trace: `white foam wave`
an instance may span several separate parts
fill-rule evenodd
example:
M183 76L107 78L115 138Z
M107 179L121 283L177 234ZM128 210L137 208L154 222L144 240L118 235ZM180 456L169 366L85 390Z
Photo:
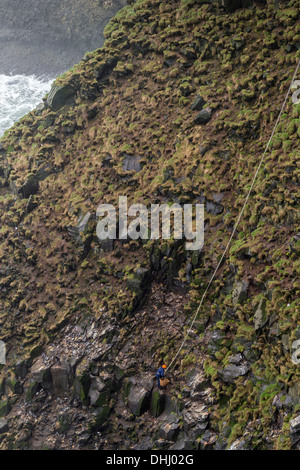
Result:
M11 76L0 74L0 137L2 136L6 129L10 128L14 123L37 106L45 95L50 90L53 80L38 78L34 76L12 75Z

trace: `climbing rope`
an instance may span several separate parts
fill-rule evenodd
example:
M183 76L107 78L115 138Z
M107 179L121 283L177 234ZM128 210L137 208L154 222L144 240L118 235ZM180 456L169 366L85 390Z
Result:
M295 71L292 81L287 92L279 114L272 132L258 166L253 178L250 188L248 192L244 203L234 227L231 235L228 242L218 263L211 277L203 294L197 309L192 319L188 330L176 354L167 368L166 372L171 369L172 366L175 362L185 344L194 324L207 293L216 275L218 270L222 263L240 222L246 206L253 189L257 176L260 170L265 158L265 156L269 148L272 139L275 133L285 106L293 84L298 72L300 65L300 59Z

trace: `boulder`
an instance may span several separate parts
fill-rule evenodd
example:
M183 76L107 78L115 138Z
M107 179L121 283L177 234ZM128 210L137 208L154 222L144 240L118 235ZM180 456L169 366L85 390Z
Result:
M0 364L5 364L6 362L6 346L4 342L2 341L0 341Z
M74 396L84 404L87 405L89 404L89 391L91 379L90 377L88 365L87 360L84 359L76 368L75 374L74 387Z
M288 396L294 405L300 405L300 383L298 382L289 387L288 392Z
M213 199L213 201L217 203L221 203L222 202L224 198L224 194L222 192L220 193L215 193L212 195Z
M203 125L207 123L211 120L212 116L212 109L210 108L205 108L200 111L195 118L195 123L197 124L201 124Z
M152 415L152 416L156 417L160 416L163 412L165 407L165 393L160 390L156 390L152 392L150 407L150 411Z
M34 173L30 173L27 177L23 185L18 189L13 187L13 191L23 198L27 199L31 196L37 193L39 189L39 183L48 177L53 171L49 165L43 165Z
M89 391L90 403L91 406L99 407L108 404L109 399L110 395L110 391L107 387L103 380L102 381L99 377L95 377L91 379L91 383Z
M103 427L106 422L111 410L111 409L107 404L99 409L95 418L90 425L90 430L95 432L96 431L100 431Z
M201 436L207 427L208 425L209 413L205 405L200 405L197 403L193 403L191 407L183 411L184 429L187 434L194 440Z
M258 330L262 328L265 326L268 320L268 316L266 312L266 299L261 299L256 309L254 316L254 326L255 330Z
M249 8L249 7L253 6L253 0L242 0L242 8ZM267 3L265 2L267 1L263 0L262 3ZM278 0L275 0L275 4L277 1Z
M228 449L229 450L247 450L246 443L244 439L242 438L233 442Z
M242 303L247 299L248 295L249 282L244 280L241 281L237 282L236 281L232 294L232 299L234 306L235 306Z
M140 297L145 293L149 286L150 280L150 275L151 273L149 269L143 268L138 268L135 272L127 277L126 282L127 287L134 292L135 292L139 299L139 297Z
M68 391L69 387L69 376L70 372L68 368L63 366L59 364L56 364L51 367L51 374L54 391L57 395L61 395Z
M26 401L31 402L34 397L40 389L41 387L41 385L35 381L31 381L25 392L25 395Z
M100 248L102 250L105 252L111 252L114 248L114 241L113 239L109 239L101 240L98 238L97 239L97 244Z
M205 206L206 212L210 213L213 215L217 215L221 214L224 210L224 206L221 204L217 203L213 201L206 201Z
M31 368L31 374L32 380L38 383L42 386L43 389L50 389L52 384L52 379L51 375L50 366L49 365L45 365L42 357L39 357L34 363Z
M223 382L227 382L232 383L236 378L244 375L249 371L249 367L245 365L240 365L238 366L233 364L229 364L224 370L218 371L218 375L219 377Z
M5 377L1 377L3 378L0 377L0 399L2 397L5 391Z
M51 89L47 98L47 103L50 108L54 111L60 110L63 106L70 105L74 104L76 91L71 85L60 85L62 86L53 85Z
M237 36L232 39L232 44L233 46L237 51L241 49L245 46L245 40L244 38L240 36Z
M4 433L8 432L8 424L6 420L4 419L0 419L0 435Z
M180 425L177 423L165 423L160 429L159 434L160 432L160 437L168 441L175 441L180 431Z
M242 354L240 353L239 353L235 354L236 355L230 357L229 360L230 363L236 365L240 364L243 359Z
M104 38L103 31L110 19L115 16L117 12L127 4L127 0L94 0L86 2L85 0L25 0L22 4L13 2L9 0L0 0L0 34L1 47L0 51L1 73L9 75L9 73L50 77L50 76L57 75L79 63L85 53L84 61L90 61L95 54L86 51L92 51L103 46ZM115 44L123 38L114 39Z
M8 399L7 399L0 401L0 418L2 418L9 414L11 410L11 405Z
M201 371L197 369L193 369L188 375L187 378L187 386L188 386L190 390L191 396L192 398L197 393L205 391L209 386L209 382Z
M153 378L147 375L143 377L133 377L129 380L128 385L129 392L127 400L129 407L131 411L135 416L139 416L149 409L151 396L151 392L153 387Z

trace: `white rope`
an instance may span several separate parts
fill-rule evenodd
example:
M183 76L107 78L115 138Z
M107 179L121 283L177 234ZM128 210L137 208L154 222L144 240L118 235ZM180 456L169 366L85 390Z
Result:
M202 296L201 300L195 313L190 324L188 331L184 338L182 343L175 356L168 367L167 366L166 372L170 369L176 360L185 344L188 337L191 331L195 321L198 315L206 295L213 281L218 270L222 263L226 253L236 232L238 226L247 204L256 180L258 174L260 170L264 160L266 154L269 148L270 143L274 135L281 117L282 113L284 109L294 81L299 69L300 65L300 59L295 71L292 81L287 92L279 114L272 132L264 152L262 156L252 181L250 188L248 192L243 206L238 217L231 235L222 255L217 265Z

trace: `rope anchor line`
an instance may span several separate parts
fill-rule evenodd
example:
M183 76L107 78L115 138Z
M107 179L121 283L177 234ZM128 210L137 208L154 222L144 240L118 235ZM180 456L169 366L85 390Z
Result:
M166 372L171 369L176 360L185 344L194 324L207 293L224 259L233 238L236 232L240 222L246 206L253 189L258 174L264 161L265 157L270 145L272 139L275 133L280 120L281 116L286 105L287 101L289 95L300 66L300 59L295 71L292 81L286 94L274 127L258 166L254 175L250 188L248 192L244 203L238 217L229 240L215 269L203 294L197 309L190 323L189 329L184 338L176 354L167 368Z

